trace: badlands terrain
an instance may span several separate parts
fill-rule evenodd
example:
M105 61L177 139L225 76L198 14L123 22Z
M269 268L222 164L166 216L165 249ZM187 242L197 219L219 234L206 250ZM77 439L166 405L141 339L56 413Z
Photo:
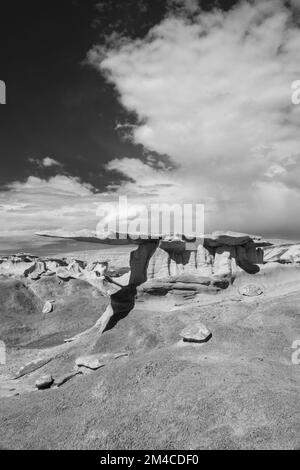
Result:
M270 242L254 236L227 232L217 232L192 242L172 237L163 237L159 240L142 240L134 247L129 240L105 250L101 249L101 240L91 237L97 250L38 257L28 254L7 255L0 258L0 339L6 343L6 359L0 367L0 447L4 449L293 449L300 448L299 365L292 361L293 345L300 337L300 243ZM106 325L98 318L109 313Z

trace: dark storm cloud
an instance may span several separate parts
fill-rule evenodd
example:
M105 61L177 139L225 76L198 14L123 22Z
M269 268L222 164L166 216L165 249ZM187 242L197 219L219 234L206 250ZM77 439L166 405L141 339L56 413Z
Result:
M118 7L114 15L111 10L112 2L107 2L101 15L96 1L63 1L58 4L29 1L18 4L17 10L12 6L1 4L1 13L5 19L5 24L1 25L0 79L7 83L8 103L0 108L0 149L1 161L0 182L3 186L11 181L24 181L30 176L51 177L54 173L54 168L48 173L39 165L33 166L29 161L42 160L49 155L63 165L65 173L77 177L99 189L103 189L109 180L103 169L103 164L119 155L131 155L137 158L141 155L141 148L131 145L129 141L124 142L115 128L117 121L128 115L116 99L114 90L105 80L89 67L83 64L87 50L104 34L109 34L114 22L126 24L126 18L121 16L118 21ZM132 26L140 16L131 16ZM111 24L106 23L108 14Z
M145 151L141 146L133 145L116 127L119 122L136 124L136 116L120 106L115 88L85 63L86 53L93 45L109 41L112 35L131 38L143 38L154 25L159 23L174 7L173 0L116 0L88 1L62 0L58 4L29 0L18 4L18 8L11 2L1 3L0 54L0 79L7 83L8 104L0 108L0 182L2 186L12 181L25 181L30 175L46 178L55 175L54 167L46 173L39 164L34 168L30 163L30 159L42 160L49 155L63 165L65 174L78 177L101 191L110 181L111 175L104 170L103 165L118 156L123 156L144 159ZM220 3L215 1L198 2L207 8ZM222 2L226 7L234 2Z

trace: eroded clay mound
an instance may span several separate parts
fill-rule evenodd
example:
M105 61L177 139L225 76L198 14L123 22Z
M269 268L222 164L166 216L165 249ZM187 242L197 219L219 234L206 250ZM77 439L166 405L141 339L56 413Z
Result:
M263 302L261 296L256 303L228 303L173 312L135 310L99 338L91 350L86 343L76 351L48 363L41 369L27 377L34 384L42 376L51 374L54 378L63 372L64 362L69 361L67 373L74 367L75 358L84 354L112 354L127 351L129 355L112 361L95 371L88 370L73 378L60 388L38 391L0 400L1 414L0 438L1 446L8 449L162 449L288 449L299 447L297 416L295 412L299 399L297 367L291 364L291 345L297 333L299 293L279 300ZM180 334L184 326L200 320L212 331L212 338L204 344L194 344L181 341Z
M39 347L44 347L62 343L66 336L76 334L93 325L105 309L109 299L105 297L95 288L85 281L74 279L67 281L60 280L56 277L44 277L35 281L10 279L2 277L0 281L0 338L4 338L7 346L29 345ZM51 311L43 314L44 305L51 300L53 307Z

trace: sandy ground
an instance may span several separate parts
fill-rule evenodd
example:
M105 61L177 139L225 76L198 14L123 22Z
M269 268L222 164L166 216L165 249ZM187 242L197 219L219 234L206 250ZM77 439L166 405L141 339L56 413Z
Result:
M131 312L101 336L94 330L74 343L62 344L62 336L68 333L81 331L93 324L96 314L95 301L99 304L98 312L106 306L90 292L84 298L84 312L80 303L86 286L64 284L63 288L71 292L72 316L67 307L62 305L58 315L43 329L33 306L34 325L30 327L29 340L25 345L21 341L8 349L7 365L1 367L0 394L0 447L6 449L265 449L295 449L300 447L299 365L292 364L293 342L300 338L299 306L300 294L297 278L300 271L285 271L279 275L272 270L257 278L264 283L264 295L250 299L239 295L237 286L221 295L200 296L192 302L179 306L172 295L154 299L150 295L139 299ZM94 372L84 368L84 374L75 377L62 387L38 392L34 386L36 379L47 372L55 376L73 372L76 356L95 353L106 365ZM182 328L197 320L203 321L212 331L212 340L203 344L184 343L180 338ZM53 359L40 369L20 379L13 380L18 368L36 357ZM46 332L50 326L64 332L50 348ZM115 353L129 354L114 360ZM14 305L24 300L14 297ZM39 293L47 288L41 285Z

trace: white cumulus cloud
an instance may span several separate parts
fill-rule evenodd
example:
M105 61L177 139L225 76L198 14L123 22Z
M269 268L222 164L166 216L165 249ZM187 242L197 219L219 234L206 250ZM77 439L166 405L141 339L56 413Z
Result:
M29 158L30 163L37 165L39 167L49 168L50 167L60 167L62 166L61 163L54 159L50 157L46 157L41 160L33 158Z
M299 77L300 31L294 20L292 7L287 8L282 0L265 0L253 2L243 1L229 11L196 12L193 2L186 2L189 11L193 13L192 19L172 12L143 39L124 41L105 49L96 45L89 53L89 60L116 87L121 102L125 108L136 113L140 123L132 129L132 137L134 142L160 154L168 155L176 169L159 169L138 160L119 159L109 163L108 168L118 170L127 177L131 177L135 182L124 181L119 188L120 192L129 192L138 196L162 198L173 197L182 202L205 202L207 209L208 228L225 228L263 232L299 232L300 184L295 175L300 174L299 155L299 131L300 107L291 103L291 83Z
M37 231L58 229L62 230L95 229L98 221L97 214L97 207L111 197L106 194L95 194L90 185L80 182L77 178L60 175L56 175L48 180L44 180L37 177L31 176L24 182L13 182L8 186L6 191L0 193L0 218L6 222L1 226L0 236L4 234L10 233L11 235L30 232L31 234Z

